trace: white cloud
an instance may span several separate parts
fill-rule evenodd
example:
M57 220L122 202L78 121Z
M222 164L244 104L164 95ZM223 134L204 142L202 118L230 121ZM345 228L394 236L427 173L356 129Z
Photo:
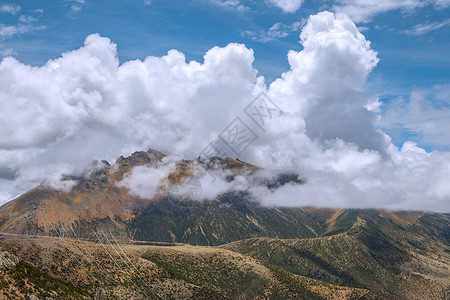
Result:
M29 23L36 22L37 20L37 19L31 16L29 16L21 15L19 18L19 22L24 23Z
M32 11L32 12L38 14L39 15L43 15L44 14L44 10L42 9L35 9L33 10Z
M71 11L71 15L77 14L77 13L81 11L85 3L85 0L65 0L67 1L72 4L70 4Z
M45 26L37 26L29 24L24 24L20 23L15 25L10 25L0 24L0 38L9 38L15 35L30 33L38 30L42 30L46 28Z
M344 15L323 12L310 17L300 36L303 50L288 52L290 69L267 88L253 67L254 51L236 43L210 49L204 56L203 62L186 62L184 55L176 50L169 51L167 55L119 63L115 43L96 34L87 37L84 46L38 67L28 66L13 58L4 58L0 64L0 168L0 187L3 197L20 193L48 177L57 178L62 173L68 173L87 165L93 159L111 159L150 147L178 157L193 158L237 116L243 116L242 111L261 90L265 91L285 113L268 125L265 132L258 131L259 138L243 153L241 158L271 169L293 169L308 181L301 186L288 186L273 192L254 186L254 193L259 194L263 203L273 205L310 205L344 207L376 207L402 209L427 209L448 211L450 195L447 179L450 175L450 152L427 152L412 143L405 143L401 150L392 145L389 136L375 127L380 118L378 101L364 92L367 77L378 61L377 54L352 21ZM128 183L152 195L154 188L141 185L147 170L139 169L127 177ZM201 182L206 186L205 195L213 196L228 186L213 189L207 182ZM446 92L440 91L435 99L446 99Z
M273 98L284 104L285 110L294 111L306 121L306 131L310 138L322 141L339 138L347 142L358 144L362 148L369 148L383 152L385 147L385 138L383 134L375 131L373 123L378 119L375 113L368 111L365 107L371 98L363 92L368 74L378 63L377 53L370 49L370 44L358 30L354 23L347 16L339 15L336 19L332 13L323 12L311 17L299 37L304 48L301 52L290 51L288 55L291 70L285 73L271 85L270 90Z
M412 12L415 10L431 5L439 9L445 8L450 5L450 1L446 0L380 0L376 1L364 0L336 0L333 7L336 12L342 12L347 14L356 22L369 22L375 15L386 12L399 9L405 12Z
M431 209L448 211L450 194L445 182L450 170L450 153L428 153L411 143L406 143L399 152L390 142L390 137L375 128L378 119L379 103L363 92L367 76L375 66L378 60L370 45L347 17L324 12L311 17L301 33L302 51L289 53L290 71L285 73L270 86L269 93L285 111L290 113L287 117L292 117L292 128L274 125L269 141L262 141L249 157L259 157L258 163L270 167L293 168L306 177L307 183L301 186L290 186L272 193L263 192L259 195L264 203L283 205L306 205L344 207L380 207L394 209ZM441 122L445 120L441 114Z
M401 139L404 133L415 136L415 138L421 145L444 149L450 149L450 85L436 86L434 88L426 90L417 90L413 92L408 100L399 98L387 104L385 108L386 112L380 122L381 127L390 134Z
M433 1L430 2L433 2L436 7L439 8L443 9L444 8L450 7L450 0L437 0Z
M144 6L150 6L152 4L152 0L144 0L143 2Z
M249 8L243 4L238 0L209 0L210 3L216 6L220 7L224 9L233 10L240 12L244 12L249 10Z
M21 8L21 7L15 4L4 4L0 5L0 13L8 13L14 15L18 14L20 12Z
M276 6L280 8L283 12L288 13L295 13L301 6L303 2L303 0L270 0L271 3Z
M291 32L295 32L300 30L300 29L304 24L304 22L295 22L289 25L281 23L277 23L272 26L266 31L246 31L242 32L243 35L257 41L263 42L263 43L276 40L280 38L287 37Z
M167 179L168 175L175 170L175 162L171 160L165 159L159 164L153 166L147 165L134 167L129 173L125 174L124 179L116 184L120 187L126 187L132 194L145 199L150 199L156 196L160 192L165 190L164 180Z
M0 57L15 56L17 56L17 52L13 49L11 48L8 48L4 49L0 49Z
M242 45L231 44L224 48L214 47L205 54L203 64L195 62L186 63L183 53L172 50L164 57L148 57L143 61L130 61L119 66L115 43L98 35L91 35L86 39L85 46L37 68L27 66L12 58L5 58L0 65L0 75L3 79L0 83L0 129L2 138L0 142L0 165L5 171L2 178L16 178L13 183L8 181L6 190L12 194L40 183L49 173L59 169L60 164L67 163L74 168L85 165L95 158L112 160L122 154L127 155L136 150L144 149L151 146L168 153L180 153L196 156L212 134L219 133L244 102L251 98L257 72L252 68L253 52Z
M422 35L432 31L437 30L446 26L450 25L450 19L446 19L446 20L439 22L435 22L424 24L418 24L407 30L401 31L404 33L411 35Z
M38 30L42 30L46 28L45 26L31 24L39 20L36 18L31 16L21 15L18 19L19 22L17 24L9 25L4 24L0 23L0 38L4 38L3 39L12 37L16 35L25 34L33 32Z

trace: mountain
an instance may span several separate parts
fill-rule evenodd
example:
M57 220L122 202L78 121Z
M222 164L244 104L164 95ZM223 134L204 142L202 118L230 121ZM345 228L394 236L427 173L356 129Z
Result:
M230 183L244 176L253 183L276 189L285 184L303 184L304 180L290 171L261 177L262 168L238 160L217 158L178 161L150 201L130 192L127 187L119 183L137 166L158 166L167 158L162 152L150 150L119 158L113 165L105 161L94 163L91 169L78 176L65 176L66 181L76 182L69 192L44 183L6 204L0 208L0 271L3 275L0 284L5 299L30 295L67 299L107 295L114 298L215 299L219 298L266 299L298 299L303 298L336 299L450 299L450 214L412 211L393 212L373 209L332 209L305 207L291 208L262 206L244 191L222 193L213 200L198 201L193 194L182 195L172 192L182 181L195 190L195 165L212 172L220 171Z
M257 258L280 267L292 273L336 284L367 289L387 299L444 299L449 296L450 262L448 236L449 216L424 215L420 216L416 213L404 213L394 214L372 210L374 211L351 211L357 218L350 228L320 237L307 239L281 239L257 238L238 241L222 246L227 249ZM425 224L429 218L447 227L447 233L432 229ZM399 221L398 216L402 217L401 222L393 223L392 217ZM411 223L404 223L407 219Z
M317 236L317 224L303 209L281 209L264 207L253 201L243 192L221 194L213 201L195 201L162 191L151 200L142 199L128 192L127 188L116 185L133 167L146 165L156 166L166 155L154 150L144 152L136 152L128 158L120 157L112 166L108 162L96 163L94 168L82 176L67 176L67 180L76 180L77 184L67 193L45 184L40 185L0 208L0 232L46 235L56 236L61 227L71 228L78 237L93 239L93 231L99 226L105 226L123 240L155 241L188 243L197 245L218 245L244 238L255 237L274 237L289 238ZM176 164L176 168L167 178L169 185L173 186L190 178L194 163L202 163L206 169L218 168L227 171L227 180L231 181L238 175L250 176L258 171L258 167L233 159L214 158L207 162L189 161L181 161ZM253 180L272 188L288 183L302 184L302 180L293 174L283 173L269 179L254 176Z

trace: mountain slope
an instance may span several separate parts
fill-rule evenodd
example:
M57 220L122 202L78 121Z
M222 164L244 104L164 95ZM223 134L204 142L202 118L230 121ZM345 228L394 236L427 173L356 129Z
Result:
M290 273L274 266L232 251L211 247L175 246L177 247L135 246L119 245L114 242L106 245L95 244L71 239L39 238L31 240L21 239L12 239L0 240L0 251L16 262L7 269L0 271L2 275L0 283L4 283L0 299L18 299L32 295L42 298L55 299L62 297L66 299L91 299L93 295L100 292L113 299L238 299L363 299L376 299L375 295L367 290L334 285Z
M442 236L435 237L413 233L417 227L417 223L407 228L394 230L386 224L378 224L374 221L385 222L382 218L374 212L363 211L351 228L345 232L333 235L316 238L283 240L279 239L251 239L235 242L222 247L257 258L279 266L293 273L318 279L331 283L368 289L386 298L393 297L399 299L444 299L449 295L450 281L450 244L441 242ZM421 243L420 247L413 246L414 242ZM447 221L449 216L443 216Z

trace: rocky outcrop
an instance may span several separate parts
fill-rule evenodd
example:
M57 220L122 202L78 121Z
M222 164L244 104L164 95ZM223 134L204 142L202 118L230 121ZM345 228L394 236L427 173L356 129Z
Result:
M15 267L19 263L19 259L14 255L6 251L0 251L0 272L3 272L11 269Z

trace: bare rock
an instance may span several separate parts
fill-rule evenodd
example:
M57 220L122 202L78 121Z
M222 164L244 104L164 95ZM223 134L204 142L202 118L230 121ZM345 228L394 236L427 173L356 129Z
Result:
M0 272L6 271L13 268L19 263L19 259L14 255L6 251L0 251Z
M105 291L101 289L98 289L94 297L94 300L106 300L107 298Z

